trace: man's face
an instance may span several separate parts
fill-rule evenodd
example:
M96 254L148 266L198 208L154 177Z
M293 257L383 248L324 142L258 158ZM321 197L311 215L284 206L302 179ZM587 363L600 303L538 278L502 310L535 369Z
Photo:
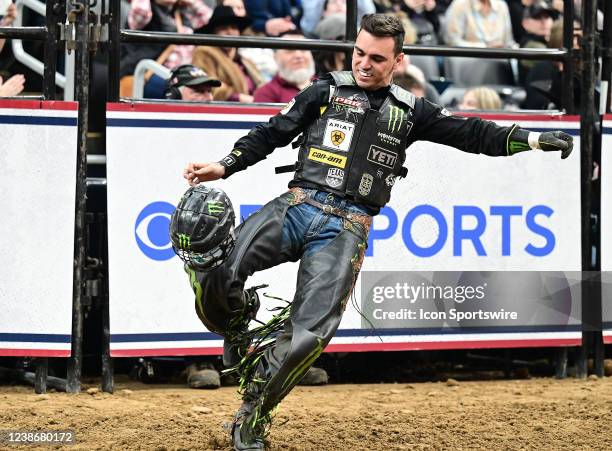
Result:
M339 14L346 13L346 0L328 0L326 8L323 12L323 16L326 16L334 14Z
M209 84L200 84L202 85L190 86L183 86L180 88L181 94L182 99L188 101L212 101L213 97L211 87Z
M307 68L311 65L313 60L311 52L308 50L297 50L279 49L275 51L275 59L280 69L290 71L294 71ZM289 34L282 37L286 39L303 39L303 36L299 35L291 35Z
M224 36L239 36L240 32L239 28L235 25L225 25L217 27L214 31L214 34Z
M246 10L244 5L243 0L224 0L222 4L225 6L228 6L232 8L235 15L237 16L242 17L246 16Z
M394 39L391 37L376 37L364 30L361 30L357 37L352 58L352 71L355 79L359 87L368 90L374 90L389 85L391 82L393 72L403 60L403 52L395 56L394 47Z
M240 32L239 28L235 25L223 25L225 26L220 26L214 29L214 34L222 36L239 36ZM232 47L220 47L228 55L234 48Z
M554 21L551 16L547 13L543 13L535 17L527 17L523 19L522 24L523 28L530 33L538 36L542 36L549 41Z

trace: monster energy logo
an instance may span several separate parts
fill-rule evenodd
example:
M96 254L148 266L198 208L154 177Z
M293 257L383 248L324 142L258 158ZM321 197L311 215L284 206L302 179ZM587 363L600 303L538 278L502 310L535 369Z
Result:
M216 201L209 201L207 205L208 214L211 215L218 216L216 215L221 215L224 211L224 206L222 202Z
M185 234L178 234L179 244L179 248L185 250L189 248L190 246L190 236L189 236Z
M402 123L404 119L404 111L400 108L396 106L390 106L389 109L390 109L389 116L388 129L393 133L395 130L396 125L398 125L397 129L398 131L401 129ZM399 120L399 125L398 123Z
M509 152L511 155L519 152L526 151L531 149L528 143L526 143L518 141L510 141L509 144Z

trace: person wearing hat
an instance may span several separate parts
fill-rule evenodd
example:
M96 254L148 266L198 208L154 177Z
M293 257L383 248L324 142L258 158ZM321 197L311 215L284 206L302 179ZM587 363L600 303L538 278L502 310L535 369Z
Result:
M213 100L212 88L222 86L219 80L209 77L207 73L201 69L192 65L181 65L173 70L170 77L167 81L167 88L164 96L169 99L204 102Z
M547 48L554 22L559 16L558 12L553 6L551 0L537 0L525 8L523 12L522 26L525 32L520 42L520 48ZM519 69L519 81L523 85L528 73L535 65L537 61L533 60L520 60Z
M193 53L192 64L202 69L210 76L221 81L221 86L212 94L215 101L236 101L246 103L253 103L253 94L256 88L263 84L263 79L253 62L239 54L236 47L216 47L198 46ZM199 33L214 34L222 36L240 36L241 32L252 23L248 16L237 16L232 8L228 6L217 6L208 24L196 31Z

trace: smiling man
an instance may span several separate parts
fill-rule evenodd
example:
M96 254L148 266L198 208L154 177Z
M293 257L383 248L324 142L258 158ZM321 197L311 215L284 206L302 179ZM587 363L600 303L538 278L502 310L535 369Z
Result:
M226 238L222 249L208 249L207 265L214 265L215 269L190 266L193 259L185 258L196 298L200 318L208 328L224 336L224 364L238 367L244 388L243 403L235 417L232 429L233 444L236 450L264 449L264 438L274 408L300 380L335 334L361 267L372 219L388 201L395 181L407 173L403 167L407 146L418 140L428 140L456 147L467 152L498 156L508 156L533 149L560 151L562 158L567 158L572 150L572 137L562 132L532 133L515 126L503 127L474 117L461 118L392 84L392 72L403 60L402 48L404 33L401 22L394 16L376 14L364 16L354 49L352 72L332 72L303 90L266 124L258 125L236 143L233 150L219 162L189 163L183 172L190 185L229 177L263 159L276 148L285 146L300 134L298 160L293 167L295 174L288 191L267 204L237 228L234 249L230 251ZM248 275L286 262L300 260L296 291L288 318L263 328L275 341L249 351L249 322L256 314L259 304L256 288L243 289ZM180 224L184 210L178 209L172 224ZM179 247L180 232L171 228L171 235ZM185 219L193 220L194 211L184 208ZM192 248L182 252L198 252Z

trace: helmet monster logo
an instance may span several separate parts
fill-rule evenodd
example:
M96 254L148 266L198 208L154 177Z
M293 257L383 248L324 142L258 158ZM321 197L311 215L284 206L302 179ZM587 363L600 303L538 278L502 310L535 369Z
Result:
M336 146L338 146L344 141L345 137L345 133L339 130L333 130L331 135L331 139L332 143Z
M396 125L398 133L401 129L405 114L401 108L393 105L389 107L389 116L388 129L393 133L396 129Z
M188 267L202 271L208 271L222 264L232 251L235 243L234 224L235 216L230 200L222 190L199 185L190 188L181 199L171 218L170 229L170 236L174 250L179 257Z
M214 201L209 201L207 204L207 210L209 215L214 216L221 216L224 212L224 205L222 202Z
M191 245L189 236L185 234L179 234L178 236L179 240L179 244L180 248L185 250L189 249L190 245Z

